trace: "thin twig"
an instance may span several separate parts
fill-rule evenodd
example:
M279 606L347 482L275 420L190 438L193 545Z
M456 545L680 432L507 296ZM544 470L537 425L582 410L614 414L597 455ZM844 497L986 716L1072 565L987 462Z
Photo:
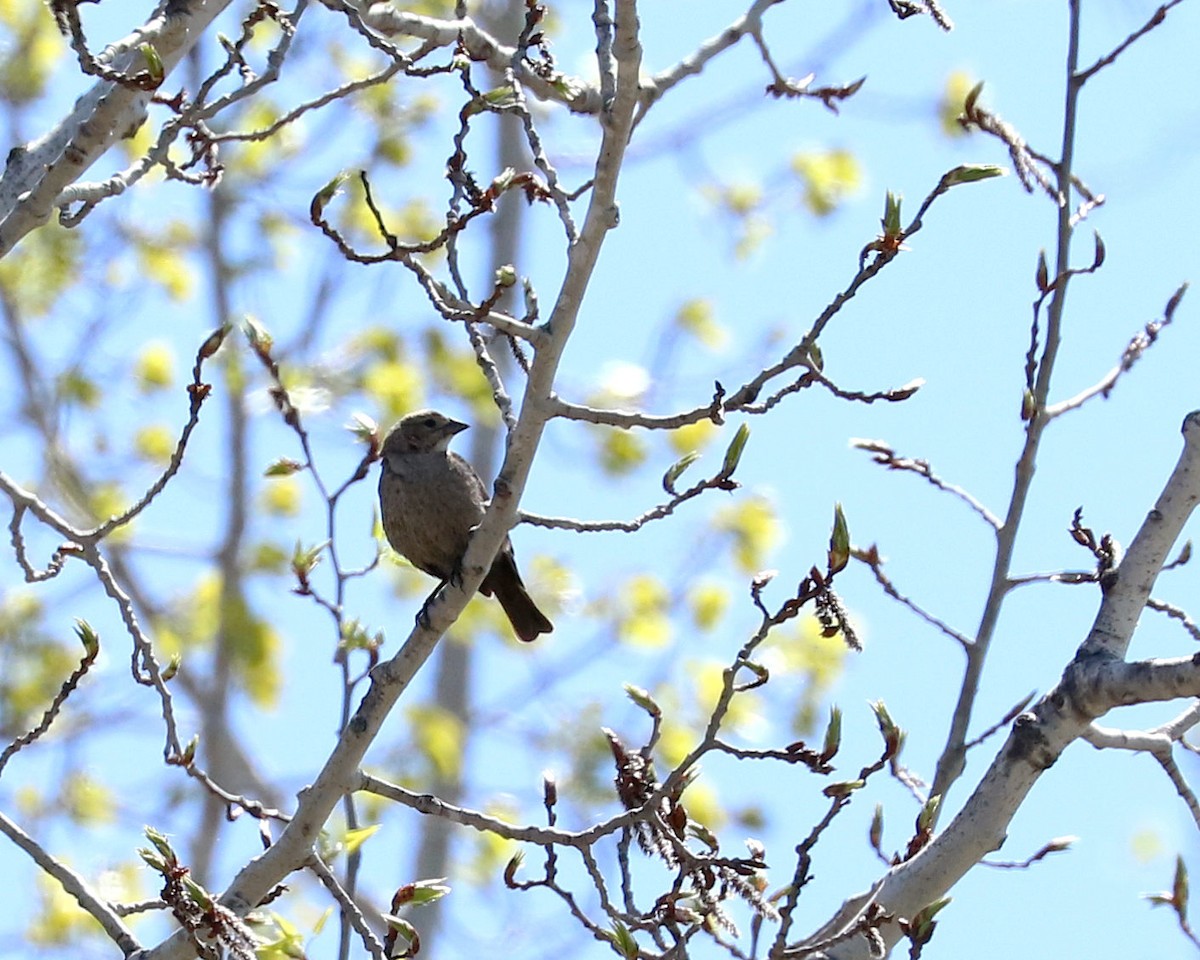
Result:
M922 477L936 488L952 495L964 503L997 532L1002 528L1002 521L979 501L960 486L948 483L934 473L928 461L921 459L898 456L891 446L882 441L855 438L850 441L852 448L863 450L873 454L873 461L890 469L914 473Z
M72 896L82 909L98 922L108 936L126 957L143 949L141 945L113 907L90 888L80 875L52 856L39 844L4 814L0 812L0 831L29 855L43 872L57 881L68 894Z

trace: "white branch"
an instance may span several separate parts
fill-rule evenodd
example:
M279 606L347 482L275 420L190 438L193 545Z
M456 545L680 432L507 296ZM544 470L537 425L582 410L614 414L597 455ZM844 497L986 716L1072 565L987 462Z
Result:
M74 898L81 908L96 920L124 955L128 956L141 949L141 945L113 907L90 888L83 878L52 856L12 821L0 812L0 831L32 858L43 872L58 882L66 892Z
M132 136L144 121L151 92L101 80L76 102L74 111L41 138L11 151L0 179L0 259L7 255L26 234L47 222L69 187L120 138ZM106 61L113 69L124 72L145 66L140 47L144 44L152 45L168 74L191 49L214 18L226 9L231 0L193 0L158 15L111 47L98 60Z
M599 90L578 78L559 76L556 82L540 77L521 62L514 62L516 50L501 43L468 17L460 20L445 20L397 10L392 3L375 3L364 15L364 22L386 36L411 36L441 47L453 47L461 38L469 55L498 71L512 68L517 79L541 100L561 103L574 113L598 114L602 107Z
M1123 659L1140 616L1150 595L1154 582L1183 526L1200 499L1200 411L1194 411L1185 418L1183 426L1184 448L1179 460L1161 495L1134 538L1119 566L1102 585L1105 589L1105 598L1090 633L1081 650L1084 655L1104 654Z
M427 608L428 621L417 626L394 657L373 669L369 688L314 783L301 792L295 814L274 845L242 868L220 899L223 904L244 917L279 881L308 863L319 832L343 795L359 787L361 762L396 702L431 654L441 634L454 622L481 582L506 533L516 521L520 499L548 414L548 403L557 369L607 232L617 225L616 187L638 98L638 79L641 56L635 0L618 0L613 52L617 65L616 97L602 117L603 134L589 206L577 242L572 245L563 286L546 327L550 335L536 351L529 375L520 419L511 434L509 446L487 513L472 537L462 563L462 584L443 587ZM143 960L187 957L190 944L181 932L146 954Z
M874 899L887 913L907 919L940 897L986 855L1001 847L1013 817L1042 773L1050 768L1069 744L1087 733L1093 720L1119 705L1200 696L1200 660L1191 658L1125 663L1122 659L1159 570L1182 527L1200 499L1200 414L1197 410L1183 420L1184 449L1155 506L1143 524L1118 568L1106 579L1104 597L1093 628L1054 689L1032 709L1017 718L1005 744L962 809L943 832L913 858L889 870ZM867 960L875 955L873 946L864 936L857 936L827 951L835 960ZM809 943L836 935L849 924L831 922L808 939ZM889 948L902 936L896 924L887 924L879 930ZM1181 789L1186 802L1191 792Z

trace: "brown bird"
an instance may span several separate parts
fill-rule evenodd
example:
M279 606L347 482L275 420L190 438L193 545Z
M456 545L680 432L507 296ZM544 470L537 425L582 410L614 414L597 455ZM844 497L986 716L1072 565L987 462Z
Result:
M447 449L451 439L469 426L431 410L420 410L405 415L390 431L382 446L382 470L379 489L383 529L391 546L420 570L445 582L461 575L461 564L472 529L483 520L486 501L486 488L472 467L461 457ZM506 537L479 589L484 595L496 597L520 640L528 642L554 629L552 624L531 599L518 572L510 539Z

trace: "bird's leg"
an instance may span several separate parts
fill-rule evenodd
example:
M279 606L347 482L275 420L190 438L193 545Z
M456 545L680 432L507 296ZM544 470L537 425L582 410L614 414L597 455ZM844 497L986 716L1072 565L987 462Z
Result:
M455 559L451 570L446 582L455 587L461 587L463 580L463 562L464 556L460 555ZM471 526L468 532L468 538L472 537L480 525L478 524Z
M424 629L433 629L429 615L429 608L440 590L450 581L447 579L440 582L425 599L415 618L415 624Z

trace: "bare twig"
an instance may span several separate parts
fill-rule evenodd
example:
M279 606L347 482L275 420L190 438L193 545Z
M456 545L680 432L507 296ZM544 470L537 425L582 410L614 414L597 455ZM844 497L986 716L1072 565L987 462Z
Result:
M1034 854L1022 861L998 861L987 859L981 860L981 865L999 869L1019 870L1028 868L1052 854L1068 850L1079 838L1072 836L1065 836L1056 838L1048 842Z
M873 453L873 461L892 470L910 472L922 477L929 483L936 488L950 494L964 503L993 529L999 531L1003 522L979 501L963 488L945 481L933 472L931 465L923 459L903 457L896 454L893 448L883 441L863 439L851 439L851 447Z
M326 864L314 853L307 865L309 870L313 872L338 905L343 917L347 919L361 940L368 953L376 960L385 960L387 954L383 944L372 930L360 907L349 894Z
M1169 300L1161 320L1148 322L1140 333L1134 336L1126 347L1118 364L1098 382L1075 396L1046 408L1046 416L1052 418L1081 407L1085 403L1097 396L1108 398L1120 377L1131 369L1134 365L1156 341L1163 328L1172 322L1175 311L1188 287L1188 283L1183 283Z
M899 592L890 579L883 571L883 562L876 545L865 549L857 548L851 551L852 556L869 567L884 592L907 608L920 618L956 642L966 650L972 643L971 638L956 630L934 615L925 610L909 598Z
M63 683L39 722L31 730L15 739L0 752L0 773L13 755L43 735L54 721L67 698L71 695L94 662L99 653L99 641L91 627L82 621L77 621L77 634L83 643L85 651L79 665Z
M83 878L51 855L39 844L4 814L0 812L0 832L28 854L43 872L57 881L68 894L72 896L82 909L97 921L108 936L126 957L143 949L129 928L122 922L120 914L106 901L90 888Z
M1184 0L1169 0L1156 9L1145 24L1125 38L1117 47L1087 68L1079 71L1075 75L1080 86L1101 70L1109 66L1134 43L1164 22L1169 11L1180 4Z

